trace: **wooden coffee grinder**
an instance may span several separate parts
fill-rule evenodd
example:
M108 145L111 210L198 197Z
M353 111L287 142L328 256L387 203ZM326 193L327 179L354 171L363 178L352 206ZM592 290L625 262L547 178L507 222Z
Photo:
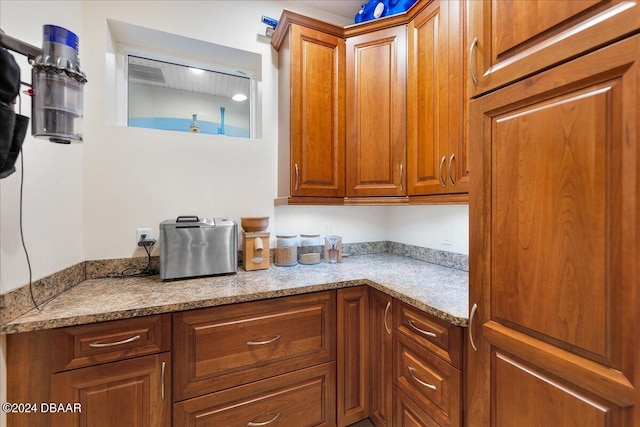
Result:
M255 270L268 269L270 265L270 250L269 246L270 232L243 232L243 266L246 271L251 271Z
M266 231L268 225L269 217L242 217L241 220L243 243L243 266L246 271L268 269L270 265L270 249L269 247L270 233Z

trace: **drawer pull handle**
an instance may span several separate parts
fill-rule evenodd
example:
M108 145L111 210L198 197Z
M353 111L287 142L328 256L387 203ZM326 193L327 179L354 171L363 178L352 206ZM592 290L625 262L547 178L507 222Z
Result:
M430 337L436 337L438 336L434 333L430 331L427 331L417 327L414 323L413 320L410 319L408 322L411 327L412 328L420 333Z
M276 335L275 337L269 340L261 341L249 341L248 340L247 345L257 346L255 345L264 345L272 343L280 339L280 335Z
M165 399L165 374L166 362L164 361L162 362L161 373L161 395L163 402Z
M295 172L295 183L294 190L296 190L297 192L299 185L299 168L297 162L294 166Z
M91 343L90 342L89 347L95 348L99 348L115 346L130 343L140 339L141 337L140 335L136 335L134 336L129 338L121 341L109 343L103 343L97 342Z
M275 421L278 419L281 413L279 411L271 420L263 422L251 422L247 423L247 426L250 427L258 427L267 425Z
M389 310L391 306L391 302L389 301L386 306L384 314L384 325L386 332L390 335L391 335L391 331L387 323L387 315Z
M437 390L437 388L436 386L425 382L417 378L414 373L415 369L411 367L408 367L409 372L413 379L419 383L420 384L432 390Z

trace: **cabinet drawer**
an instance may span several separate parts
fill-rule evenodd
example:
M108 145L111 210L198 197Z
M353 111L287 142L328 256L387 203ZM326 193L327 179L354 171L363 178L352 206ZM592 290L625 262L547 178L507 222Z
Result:
M405 393L421 406L437 421L443 425L452 426L459 426L461 422L461 376L460 371L420 346L410 339L395 331L394 336L394 345L396 349L396 359L394 365L394 376L395 382L399 389Z
M174 314L174 362L176 379L174 392L177 401L321 363L335 360L335 291L325 292L211 308Z
M394 397L394 426L399 427L440 427L440 425L427 414L419 405L414 402L404 393L397 387L394 387L393 393Z
M418 309L396 300L394 310L394 323L398 331L409 337L460 369L462 366L462 355L463 333L462 329L436 317L428 314Z
M158 315L104 322L92 324L55 329L50 332L54 349L52 353L53 372L61 371L99 364L144 355L171 350L171 314Z
M226 390L187 400L174 405L174 427L217 427L221 426L230 427L263 426L272 424L276 426L335 426L335 362L326 364L289 373Z

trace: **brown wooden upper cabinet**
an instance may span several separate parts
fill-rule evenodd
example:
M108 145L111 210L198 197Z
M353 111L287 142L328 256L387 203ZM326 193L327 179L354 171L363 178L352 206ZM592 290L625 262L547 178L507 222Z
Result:
M408 62L407 181L408 195L434 195L468 192L467 148L465 131L466 107L464 88L463 45L464 35L464 2L434 0L408 23Z
M469 1L468 63L469 71L468 87L472 97L500 87L571 58L585 53L605 44L630 34L637 29L640 16L640 7L637 1L607 0L535 1L502 0L498 1Z
M278 148L279 168L278 196L286 198L290 196L341 197L345 195L344 164L345 116L344 112L345 56L345 42L339 34L344 30L285 10L281 19L282 23L274 37L274 45L279 52L279 84L282 89L279 93L279 144Z
M347 197L370 196L405 196L406 190L406 25L401 25L351 37L346 40L346 63L347 67L346 108L347 125L346 156L347 167L346 174Z
M336 26L284 10L271 43L279 53L279 87L278 204L335 204L454 203L467 201L469 171L468 167L466 123L467 115L465 32L466 0L420 0L407 13L344 28Z

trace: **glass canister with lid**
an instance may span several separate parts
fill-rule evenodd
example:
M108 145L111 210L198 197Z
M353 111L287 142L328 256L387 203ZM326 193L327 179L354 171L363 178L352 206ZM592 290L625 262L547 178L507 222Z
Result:
M320 234L316 233L308 233L304 234L300 234L300 249L299 260L300 264L307 264L307 265L320 263L321 259L321 252L322 248L321 243Z
M297 234L281 234L276 236L276 243L274 264L278 266L295 266L298 262Z

